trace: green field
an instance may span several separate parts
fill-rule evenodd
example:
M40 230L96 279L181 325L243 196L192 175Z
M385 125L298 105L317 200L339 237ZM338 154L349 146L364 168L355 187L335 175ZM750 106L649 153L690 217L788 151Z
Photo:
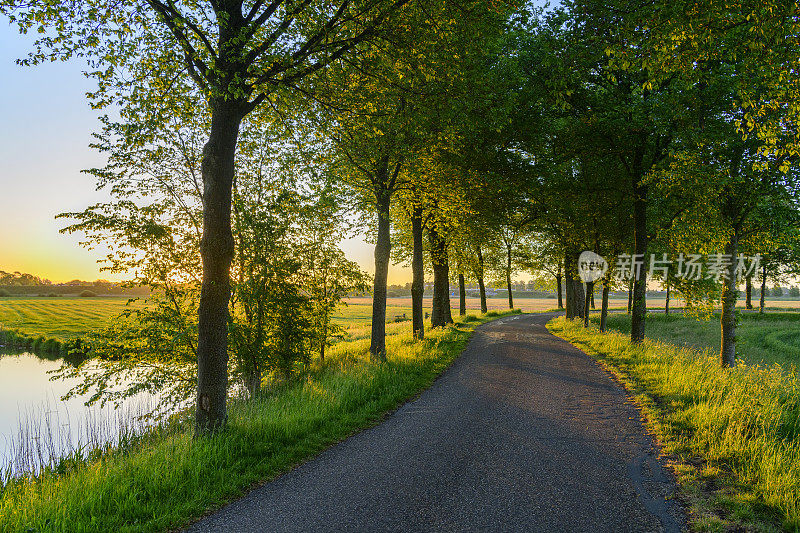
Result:
M19 330L26 334L34 336L42 335L60 340L70 340L83 336L89 331L104 326L111 318L120 314L125 308L128 301L127 297L61 297L55 298L33 297L0 298L0 328L8 330Z
M737 356L747 363L769 365L777 363L790 370L800 368L800 312L770 312L765 314L751 313L742 313L737 331ZM685 317L680 311L667 316L660 314L648 314L646 328L648 338L678 346L716 353L720 346L720 330L719 313L707 320ZM608 318L608 327L626 334L630 334L630 316L626 314L610 314ZM598 323L600 318L593 316L593 322Z
M0 329L17 330L32 336L42 335L64 341L84 336L87 332L103 326L125 309L128 301L127 297L60 297L56 298L34 297L0 297ZM776 350L783 350L796 339L800 342L800 313L771 313L760 316L752 314L744 314L740 339L742 349L748 344L748 360L770 362L774 359ZM670 317L654 314L648 323L648 332L651 337L678 343L692 342L695 347L716 349L719 341L718 321L682 321L679 313ZM372 313L371 298L354 298L339 307L334 314L333 321L345 328L352 337L360 338L369 327ZM390 298L387 303L387 321L392 322L396 316L405 314L407 318L411 317L411 298ZM554 299L518 299L515 306L525 311L541 311L556 307ZM629 317L616 314L609 317L611 327L629 332ZM507 308L507 301L500 299L489 299L489 309L502 310ZM473 311L480 307L477 298L467 298L467 308ZM658 307L663 301L651 298L647 304ZM624 307L626 301L611 301L612 307ZM430 310L430 299L425 299L426 311ZM132 303L133 306L141 305L140 300ZM782 331L767 338L775 330ZM800 359L800 344L796 353ZM789 334L796 331L797 335Z
M42 335L63 340L69 340L83 336L89 331L102 327L112 318L123 312L128 305L129 298L123 297L60 297L56 298L34 297L0 297L0 328L10 330L19 330L29 335ZM333 321L343 326L359 328L370 323L372 310L371 305L363 303L355 303L341 306L335 312ZM397 315L405 314L410 318L411 306L395 305L387 305L387 319L391 321ZM133 301L130 305L134 307L141 305L140 301Z

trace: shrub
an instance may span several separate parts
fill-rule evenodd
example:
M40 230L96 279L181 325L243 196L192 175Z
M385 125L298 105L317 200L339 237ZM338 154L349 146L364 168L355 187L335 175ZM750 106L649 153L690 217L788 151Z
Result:
M81 297L96 297L97 295L96 293L90 290L84 290L78 295Z
M58 339L52 338L48 338L41 344L40 349L45 352L54 353L61 353L63 345Z
M0 297L8 297L12 295L8 292L8 291L4 289L0 289Z

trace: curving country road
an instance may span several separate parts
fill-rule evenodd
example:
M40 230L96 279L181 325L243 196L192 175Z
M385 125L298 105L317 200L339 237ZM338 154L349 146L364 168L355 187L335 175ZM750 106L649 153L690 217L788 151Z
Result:
M432 387L373 428L360 433L322 453L318 457L190 526L191 532L488 531L563 532L683 531L685 514L676 502L668 498L675 486L657 459L657 449L641 424L639 412L616 383L590 357L548 332L544 325L553 315L533 314L506 317L478 327L462 356Z

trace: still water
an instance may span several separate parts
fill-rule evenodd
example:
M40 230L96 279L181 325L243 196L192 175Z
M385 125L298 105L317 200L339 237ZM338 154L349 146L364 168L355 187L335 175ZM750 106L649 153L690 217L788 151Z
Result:
M142 413L149 406L150 398L142 396L128 400L117 411L112 404L102 408L97 405L89 407L85 405L86 397L77 397L64 401L60 398L78 383L78 379L64 380L52 380L49 372L60 368L64 360L56 357L42 357L28 353L18 353L3 351L0 347L0 470L12 464L19 466L21 455L30 455L32 443L41 443L36 452L43 451L48 458L51 454L62 455L82 445L107 442L119 433L120 419L129 420ZM21 448L19 443L26 441L30 446ZM27 434L29 438L20 438Z

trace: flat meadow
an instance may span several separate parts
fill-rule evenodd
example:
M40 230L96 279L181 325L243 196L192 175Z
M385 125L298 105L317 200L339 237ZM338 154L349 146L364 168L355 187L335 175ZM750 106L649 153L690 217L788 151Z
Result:
M0 297L0 330L18 330L28 335L35 336L41 335L63 341L68 341L84 336L90 331L105 326L109 320L123 312L128 307L136 308L143 305L143 300L115 296L79 297L75 296L57 297L26 297ZM355 335L360 336L365 328L369 328L372 309L372 300L369 296L344 299L345 305L341 305L334 314L333 321ZM514 307L524 312L538 312L556 309L556 298L514 298ZM387 321L392 322L397 317L411 317L411 297L395 297L387 299ZM800 308L800 301L786 300L768 300L768 308L775 310ZM487 298L487 309L500 311L509 309L507 298ZM624 309L627 305L627 299L611 298L608 305L613 309ZM664 298L652 297L648 299L648 307L653 309L664 308ZM466 298L467 310L474 311L480 309L480 300L476 298ZM458 303L457 298L451 297L451 306L456 314ZM427 297L424 301L425 310L430 311L431 299ZM673 300L670 306L677 307L683 304L678 300ZM744 301L740 300L739 305L743 307Z
M123 312L128 305L129 297L79 297L8 297L0 298L0 328L8 330L18 330L32 336L42 335L64 341L82 337L92 330L106 325L109 320ZM130 305L135 307L142 304L134 300Z

